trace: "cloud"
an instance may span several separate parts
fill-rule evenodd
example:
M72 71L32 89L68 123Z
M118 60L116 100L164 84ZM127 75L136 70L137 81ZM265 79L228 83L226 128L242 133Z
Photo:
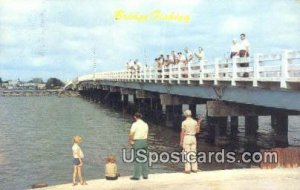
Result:
M30 78L43 75L44 78L52 76L70 79L78 75L89 73L93 71L93 63L95 59L98 71L118 70L123 69L125 64L128 60L137 58L141 60L147 59L148 64L152 64L154 58L162 53L167 54L172 50L181 51L185 47L192 49L202 46L208 58L212 60L218 57L222 57L229 50L231 39L238 37L240 33L245 32L249 38L252 52L271 53L281 48L290 49L299 49L300 40L298 36L300 29L299 4L289 1L280 1L276 2L255 0L246 2L234 0L228 2L196 0L125 0L103 1L92 0L88 1L73 0L65 1L32 0L28 1L0 0L0 77L11 78ZM174 22L150 22L118 21L114 20L114 11L118 9L124 9L125 11L147 13L153 10L160 10L164 12L173 11L191 16L191 22L186 24Z
M230 16L226 18L225 18L222 25L221 29L222 33L227 34L231 34L229 35L241 33L241 31L244 31L246 33L252 29L250 28L253 28L252 20L251 18L241 17L236 17Z

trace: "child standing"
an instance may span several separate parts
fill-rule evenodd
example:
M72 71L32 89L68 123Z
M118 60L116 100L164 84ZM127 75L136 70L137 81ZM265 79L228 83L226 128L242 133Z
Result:
M107 180L117 180L120 175L117 173L117 169L116 160L115 156L111 155L109 155L106 159L105 172L105 176Z
M84 179L82 175L83 160L84 156L84 155L79 145L82 141L82 138L79 136L74 136L73 139L73 144L72 148L73 156L73 164L74 168L73 175L73 184L74 186L78 184L76 182L76 178L78 175L80 182L80 184L83 185L87 185L87 184Z

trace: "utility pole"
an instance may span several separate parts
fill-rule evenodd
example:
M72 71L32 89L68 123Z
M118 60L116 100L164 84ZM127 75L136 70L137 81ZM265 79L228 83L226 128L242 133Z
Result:
M94 46L93 51L93 79L95 82L95 79L96 75L95 77L96 71L96 51Z

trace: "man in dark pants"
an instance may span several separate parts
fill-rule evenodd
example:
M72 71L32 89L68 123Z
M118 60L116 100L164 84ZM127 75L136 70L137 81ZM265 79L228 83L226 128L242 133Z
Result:
M138 162L143 160L142 156L138 157L137 153L138 151L142 151L142 153L140 154L147 155L148 153L148 143L147 145L148 129L149 129L148 124L144 122L141 118L143 116L139 113L135 113L133 117L134 117L135 122L132 124L129 135L129 143L132 144L134 151L134 161L135 159L134 168L134 172L133 177L129 178L132 180L139 180L142 172L143 179L148 179L148 175L149 171L148 166L148 159L144 162Z
M244 57L249 57L249 52L250 44L248 40L248 38L247 40L245 34L242 33L240 36L241 40L239 46L239 55L241 58ZM249 63L247 62L245 63L241 63L240 66L243 67L249 67ZM249 73L245 73L244 72L243 77L249 77Z

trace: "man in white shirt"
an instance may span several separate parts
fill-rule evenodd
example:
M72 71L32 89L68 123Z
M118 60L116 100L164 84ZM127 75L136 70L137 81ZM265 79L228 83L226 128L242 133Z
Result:
M242 57L249 57L250 44L248 40L248 38L247 40L245 34L242 33L240 36L241 42L240 40L239 49L239 56Z
M132 77L134 72L134 62L131 60L129 60L128 65L128 67L127 67L130 73L130 77Z
M186 48L184 49L186 56L185 54L187 63L189 63L193 58L193 54L188 50L190 49Z
M240 36L241 42L240 40L239 47L239 55L241 58L244 57L249 57L250 44L244 33L243 32ZM249 62L243 62L245 63L240 63L240 67L247 67L249 66ZM249 77L249 73L243 73L243 77Z
M232 40L231 51L230 57L231 59L235 56L238 56L240 49L239 51L239 46L236 39L234 39Z
M180 52L178 52L178 56L179 64L183 64L182 63L186 64L186 57Z
M198 50L199 51L195 53L195 55L198 59L200 61L205 59L205 54L202 47L199 47Z
M148 172L149 174L148 167L148 160L145 161L147 162L139 162L138 159L142 160L142 158L137 156L137 152L139 151L143 151L142 154L146 153L147 156L148 148L147 140L148 136L148 132L149 128L147 123L146 123L141 119L142 117L143 116L139 113L135 113L133 117L134 117L135 122L132 124L129 135L129 142L133 147L135 154L134 172L133 177L129 178L132 180L139 180L142 172L142 175L144 179L148 179Z
M140 70L142 66L141 61L140 63L138 59L137 58L134 62L134 69L138 71Z

